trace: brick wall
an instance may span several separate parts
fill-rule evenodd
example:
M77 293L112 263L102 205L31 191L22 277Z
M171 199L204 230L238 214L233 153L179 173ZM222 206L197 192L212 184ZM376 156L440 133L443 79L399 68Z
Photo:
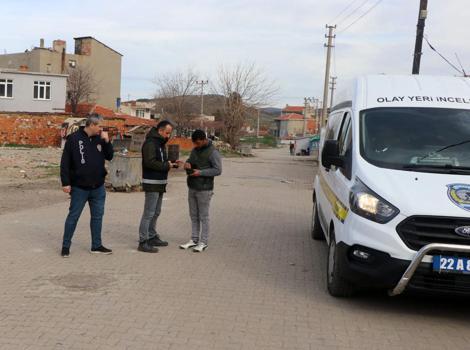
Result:
M7 144L30 145L44 147L52 146L57 148L61 143L61 126L64 121L72 115L68 114L45 114L39 113L35 114L13 113L0 112L0 145ZM105 118L102 124L105 128L108 127L114 128L110 131L113 138L117 132L123 134L133 127L123 119ZM191 139L181 138L173 138L169 144L179 144L181 150L192 150L192 144ZM144 119L141 124L147 124L150 122ZM133 121L134 125L137 122Z
M191 150L193 147L193 145L191 140L192 139L175 137L176 138L171 139L168 144L170 145L175 144L181 145L180 146L180 150Z
M51 146L59 146L61 141L60 132L61 123L70 116L63 114L18 114L0 113L0 144L8 144L31 145L44 147Z

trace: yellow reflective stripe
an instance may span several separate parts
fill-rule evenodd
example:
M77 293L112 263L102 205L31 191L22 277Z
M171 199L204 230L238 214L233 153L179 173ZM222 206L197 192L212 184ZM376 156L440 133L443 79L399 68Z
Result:
M342 222L344 222L347 217L349 210L338 198L331 188L330 187L322 175L320 175L320 184L329 202L336 217Z

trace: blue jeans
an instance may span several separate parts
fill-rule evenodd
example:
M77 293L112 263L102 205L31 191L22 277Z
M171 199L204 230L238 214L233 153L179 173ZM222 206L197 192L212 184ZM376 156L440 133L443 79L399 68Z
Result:
M91 216L90 225L92 241L92 249L99 248L102 244L101 238L102 224L102 220L104 213L105 200L106 196L106 191L104 185L100 187L92 190L85 190L78 187L72 187L71 196L71 200L69 209L69 213L66 219L65 224L63 240L63 248L70 248L72 239L74 233L79 219L85 205L88 201Z

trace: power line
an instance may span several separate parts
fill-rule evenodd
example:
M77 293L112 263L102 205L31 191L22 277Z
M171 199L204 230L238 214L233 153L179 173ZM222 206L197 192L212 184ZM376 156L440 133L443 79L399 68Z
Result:
M468 75L467 75L465 70L462 64L458 55L457 54L456 52L455 54L456 58L462 70L462 73L463 71L465 77L468 77Z
M327 23L334 23L335 20L341 17L341 15L345 13L352 5L358 1L359 0L354 0L351 2L341 11L330 21Z
M463 72L452 63L432 46L429 41L427 37L428 36L424 36L424 38L431 50L435 52L447 63L453 68L461 74L462 74L466 75Z
M377 2L364 13L351 23L345 28L340 31L339 33L343 33L368 14L380 4L383 0L378 0Z
M369 0L365 0L357 7L351 11L348 15L338 22L339 25L348 19L358 11L366 4L367 4Z

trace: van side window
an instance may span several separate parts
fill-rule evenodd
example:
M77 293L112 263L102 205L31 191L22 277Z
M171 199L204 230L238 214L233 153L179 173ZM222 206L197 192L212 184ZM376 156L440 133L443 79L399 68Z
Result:
M351 119L349 113L345 113L344 116L343 121L341 125L341 129L339 134L338 139L339 148L340 152L343 150L346 137L347 137L348 129L351 122Z
M327 128L326 130L325 139L328 140L336 139L336 136L342 120L342 114L341 114L335 113L337 114L330 115L328 122Z
M349 113L345 118L344 126L343 126L341 134L339 136L339 146L340 154L344 159L344 166L340 170L343 175L351 181L352 175L352 125L351 119Z

